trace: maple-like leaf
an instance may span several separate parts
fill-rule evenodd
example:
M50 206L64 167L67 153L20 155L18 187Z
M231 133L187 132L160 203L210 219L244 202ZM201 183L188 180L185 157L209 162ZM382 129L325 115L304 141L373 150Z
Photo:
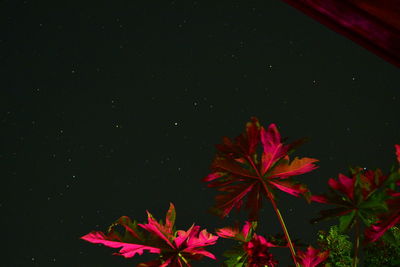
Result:
M95 231L81 237L82 239L92 243L97 243L114 248L120 248L120 252L115 255L120 255L126 258L131 258L137 254L141 255L145 251L152 253L160 254L160 259L138 264L137 267L167 266L176 267L190 266L190 260L198 260L205 256L215 259L214 255L204 249L204 247L215 244L218 237L209 233L205 229L201 231L199 226L192 225L187 231L180 230L176 231L174 226L176 214L174 206L172 202L167 213L165 223L156 221L152 215L148 212L148 224L140 224L131 221L128 217L124 216L118 219L115 223L111 225L106 233ZM118 225L123 227L125 231L123 234L115 230ZM139 227L147 231L140 230Z
M388 207L388 211L382 213L377 216L378 217L377 222L366 229L364 233L365 238L364 241L365 244L376 241L380 238L391 228L396 225L400 224L400 192L397 192L391 189L388 189L387 192L390 198L385 201ZM390 176L390 180L395 181L400 181L400 172L394 171Z
M370 226L370 219L375 218L378 214L387 211L386 199L389 197L384 190L393 178L383 174L380 169L373 171L360 168L351 169L351 178L340 173L337 180L331 178L328 182L331 190L326 194L322 195L312 196L311 200L318 202L336 205L339 207L331 209L320 211L320 217L310 221L314 223L322 220L340 217L339 230L342 232L349 230L354 225L355 221L360 219L365 225Z
M247 242L251 239L253 231L255 230L257 226L257 222L255 221L252 222L246 221L244 225L240 231L239 227L237 223L234 227L227 227L221 228L216 230L217 235L222 238L233 239L242 242Z
M275 124L272 124L266 129L260 125L258 120L254 117L247 123L245 132L233 140L227 137L223 137L222 144L216 145L217 153L211 167L212 172L202 180L209 183L208 187L216 188L223 193L216 197L216 204L214 211L222 217L227 216L233 208L240 209L247 198L245 209L250 210L249 219L253 220L257 219L259 210L261 209L263 197L270 199L275 197L275 190L277 189L298 197L300 194L308 198L311 194L305 185L293 180L292 176L303 174L311 171L318 167L314 164L318 160L310 158L296 158L291 161L288 155L293 151L295 147L299 146L305 140L300 140L288 145L282 143L281 137ZM262 151L261 155L257 154L259 146Z
M321 252L320 250L316 249L311 246L309 246L306 252L301 251L297 251L297 255L298 261L302 267L315 267L324 262L329 256L329 251L325 251Z
M255 233L254 232L258 223L246 221L241 230L239 228L237 224L233 227L227 227L216 230L217 235L222 238L232 239L239 242L239 246L232 250L227 251L224 255L228 257L229 259L225 261L225 266L231 267L238 266L254 267L263 266L275 267L278 263L269 251L269 247L288 247L274 244L270 242L264 237Z
M272 243L268 242L263 236L254 234L250 241L243 244L244 251L246 252L247 260L247 267L255 267L264 266L273 267L277 266L278 262L274 259L273 255L269 251L269 247L276 247Z

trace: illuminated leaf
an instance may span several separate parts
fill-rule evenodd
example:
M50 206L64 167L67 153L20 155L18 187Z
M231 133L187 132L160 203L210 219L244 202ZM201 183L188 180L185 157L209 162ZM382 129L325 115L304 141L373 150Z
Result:
M337 180L330 178L328 182L331 191L323 195L310 197L312 201L335 205L338 207L336 208L320 211L318 218L310 220L313 223L325 220L340 217L340 231L346 231L352 228L355 220L363 221L368 227L370 223L367 220L367 218L375 218L379 214L387 211L387 206L386 201L389 197L384 189L389 177L382 174L381 170L378 169L374 171L367 170L360 168L351 169L350 178L340 173Z
M302 140L296 141L288 145L282 143L281 137L275 124L271 124L266 130L261 126L256 118L252 118L246 125L246 131L242 134L233 140L227 137L223 138L222 144L217 145L217 154L211 166L213 172L204 178L203 181L209 182L208 187L215 188L222 193L216 197L216 205L212 210L222 217L227 216L233 208L240 210L244 204L245 209L249 210L249 216L250 220L254 220L258 218L258 213L262 206L262 198L272 199L275 197L275 191L280 190L298 197L301 195L309 199L311 194L305 185L293 180L291 177L309 172L317 168L315 164L316 159L308 158L296 158L290 162L289 154L304 141ZM262 151L261 156L256 150L260 144Z
M311 246L309 246L306 252L300 251L297 252L297 256L298 260L302 267L315 267L322 263L327 259L329 255L329 251L325 251L321 252L320 250L316 249Z
M190 266L189 261L201 259L203 256L215 259L214 255L204 249L204 247L215 244L218 237L209 233L205 229L200 231L200 227L193 225L186 231L181 230L175 231L174 225L176 215L174 205L171 203L166 216L165 225L162 221L157 222L152 215L148 212L148 224L139 224L131 221L128 217L124 216L111 225L107 233L96 231L90 233L80 238L89 242L102 244L109 247L116 248L120 248L120 252L114 254L130 258L137 254L141 255L145 251L156 254L160 254L160 259L141 263L137 267L171 266ZM122 226L126 232L121 233L114 229L118 226ZM147 232L140 231L139 226Z

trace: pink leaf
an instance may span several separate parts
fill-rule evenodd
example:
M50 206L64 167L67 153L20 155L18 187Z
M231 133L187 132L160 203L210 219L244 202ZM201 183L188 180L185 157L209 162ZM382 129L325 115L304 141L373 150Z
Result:
M170 238L172 238L172 235L170 234L155 220L149 212L147 212L148 216L148 223L146 224L137 224L148 231L152 233L156 236L160 238L166 242L171 248L174 248L173 244L171 243Z
M208 175L204 178L203 179L204 182L209 182L222 177L226 174L223 172L215 172L213 173L212 173Z
M176 267L191 266L188 262L191 260L198 260L205 256L215 259L214 255L204 250L204 247L215 244L218 237L207 232L205 229L200 231L200 227L194 225L187 231L175 231L174 226L176 213L174 206L171 202L166 217L165 224L157 222L148 211L148 224L140 224L132 223L128 217L124 216L111 226L107 235L101 232L92 232L80 238L92 243L97 243L116 248L121 248L118 255L121 255L127 258L132 257L136 254L142 255L144 251L160 254L160 259L139 264L138 267L146 267L165 266ZM117 232L113 227L117 225L122 225L126 230L124 236ZM146 235L138 231L138 225L149 232Z
M306 252L298 251L297 253L297 257L302 267L315 267L319 264L323 262L327 259L329 255L329 251L320 252L320 250L316 249L315 249L311 246L309 246Z
M239 235L239 230L236 228L226 227L224 228L218 229L216 232L218 236L222 237L223 238L234 238L238 233Z
M400 223L400 193L395 193L390 195L396 198L387 200L389 208L389 213L381 215L378 222L366 229L364 233L365 237L365 243L374 242L384 235L386 231Z
M233 189L230 194L220 195L216 196L217 206L222 212L221 216L223 217L227 216L234 207L240 207L239 203L241 202L243 198L247 195L247 193L251 191L255 183L250 183L252 184L239 185L233 186L228 189Z
M176 214L174 205L171 202L170 205L168 212L167 210L166 219L165 227L167 231L167 233L173 235L173 229L176 217Z
M282 191L283 191L294 196L299 197L299 195L308 192L307 188L300 184L296 184L290 181L285 181L273 180L275 181L271 181L270 183Z
M216 230L217 235L223 238L228 238L233 239L244 242L248 241L251 236L251 235L257 224L256 222L252 222L246 221L244 225L243 226L241 231L240 232L239 227L237 224L233 227L226 227L219 229Z
M140 244L133 244L110 240L104 233L98 231L94 231L80 238L82 239L92 243L102 244L109 247L116 248L121 248L119 252L120 252L120 254L126 258L128 258L132 257L136 254L142 255L144 250L148 250L151 253L160 253L160 249L158 248Z
M339 174L338 181L337 181L334 179L330 178L328 181L328 183L330 187L343 193L351 199L353 199L354 195L354 184L356 180L354 179L349 178L346 176L342 174Z
M292 176L294 176L306 173L311 171L317 168L318 167L312 163L319 161L317 159L307 158L298 159L297 156L290 164L286 163L282 163L277 166L272 170L270 178L279 177L283 179Z
M311 201L322 203L329 203L329 201L327 197L322 195L312 195L311 197Z
M218 215L222 217L226 216L235 208L239 211L245 202L245 209L250 210L249 217L250 220L257 220L259 212L262 206L262 200L264 197L270 200L274 199L275 191L269 192L270 185L297 196L300 193L304 194L307 200L310 194L305 185L298 185L294 182L287 184L279 184L275 186L276 180L284 178L289 180L289 177L305 173L313 170L317 167L313 164L318 160L307 158L299 159L297 158L289 164L289 151L301 144L304 140L300 140L288 145L284 145L281 141L281 137L275 124L270 124L267 130L260 126L257 118L252 118L251 122L247 123L246 128L246 132L237 137L233 141L229 138L223 138L223 144L217 145L218 151L211 167L212 171L203 181L208 182L212 182L207 186L216 188L221 192L226 192L216 197L216 204L213 210ZM261 156L257 154L257 145L261 143L263 150Z
M283 146L281 142L281 137L277 129L275 124L270 124L267 131L261 126L261 141L263 145L262 164L262 169L261 173L263 174L275 163L277 159L281 158L287 151Z

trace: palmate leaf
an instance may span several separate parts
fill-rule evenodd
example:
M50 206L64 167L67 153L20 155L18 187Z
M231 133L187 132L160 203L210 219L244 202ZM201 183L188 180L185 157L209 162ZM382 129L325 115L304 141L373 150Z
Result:
M285 245L277 244L262 236L255 233L257 225L256 221L252 222L246 221L241 230L236 222L235 227L226 227L216 230L217 235L222 238L232 239L239 242L239 245L225 252L223 255L229 259L224 262L224 266L231 267L245 266L248 267L268 266L272 267L276 266L277 262L269 251L269 247L286 247L288 246L281 236L275 238L275 240L280 243L285 243Z
M312 201L336 205L336 208L320 211L320 215L317 219L312 219L310 223L313 223L332 218L339 217L339 229L342 233L352 228L356 220L361 221L367 226L371 226L367 219L376 218L378 214L388 211L386 201L388 196L384 189L389 176L382 175L382 171L378 169L374 171L367 170L360 168L355 168L350 170L350 178L340 173L337 180L333 179L329 179L328 183L330 187L330 191L324 195L316 196L311 196Z
M219 237L231 239L238 241L240 244L225 252L224 256L228 258L224 263L224 266L229 267L237 267L241 266L252 267L265 266L276 267L277 262L269 251L269 247L288 247L274 244L269 241L264 237L254 233L257 223L246 221L241 230L237 224L233 227L227 227L219 229L216 231Z
M121 248L119 253L113 253L116 255L120 255L126 258L134 257L137 254L142 255L145 250L151 253L160 253L161 250L160 245L155 242L151 244L146 244L146 240L148 237L137 228L137 223L131 221L129 217L124 216L120 218L109 227L107 234L99 231L93 231L90 233L81 237L81 239L85 240L92 243L102 244L109 247L116 248ZM124 227L125 231L124 235L122 235L113 228L119 225Z
M251 239L254 232L257 226L257 222L255 221L252 222L246 221L244 225L240 231L239 226L237 222L234 227L227 227L221 228L216 230L217 235L222 238L232 239L236 240L240 242L247 242Z
M329 251L324 251L322 252L318 249L316 249L311 246L309 246L306 252L300 251L297 252L297 256L301 267L315 267L324 262L329 256Z
M400 187L400 168L396 170L397 169L392 168L392 172L388 177L383 183L385 187L386 193L390 196L385 200L385 204L388 208L387 211L379 213L375 216L379 219L375 222L366 229L364 233L364 244L366 244L377 241L379 239L388 232L389 229L399 224L400 224L400 193L393 190L396 186L396 184ZM395 147L397 159L400 164L400 145L396 144ZM388 239L391 235L387 235Z
M364 234L365 236L365 243L375 242L380 238L391 228L396 225L400 224L400 192L393 192L389 191L390 196L391 198L386 201L388 206L388 211L384 213L378 214L378 221L365 230ZM398 172L391 174L397 177L397 179L400 179L400 173Z
M80 238L92 243L97 243L114 248L120 248L120 252L114 254L119 255L129 258L133 257L137 254L141 255L145 251L156 254L160 254L159 259L137 265L139 267L166 266L177 267L190 266L190 260L198 260L205 256L210 258L215 259L214 255L204 249L204 247L215 244L218 237L209 233L205 229L201 231L199 226L192 225L187 231L180 230L176 231L174 226L176 214L174 205L171 203L165 219L165 223L156 221L152 215L148 212L148 223L144 224L139 224L131 221L128 217L124 216L111 225L106 233L95 231ZM123 234L116 230L116 226L122 226L125 230ZM140 230L139 227L145 230Z
M263 198L274 199L276 189L298 197L301 195L309 199L310 193L306 186L293 180L291 177L309 172L317 168L315 164L316 159L308 158L295 158L292 162L288 156L296 147L303 143L303 139L287 145L282 143L281 137L276 127L273 123L266 130L261 126L256 118L252 118L246 125L246 131L242 134L233 140L227 137L223 138L222 144L217 145L217 154L211 166L212 172L202 180L208 182L208 187L215 188L222 193L216 197L216 204L213 211L222 217L227 216L233 208L239 210L243 207L250 211L249 216L250 221L258 218L258 213L261 208ZM261 156L257 152L257 147L261 147L262 151Z

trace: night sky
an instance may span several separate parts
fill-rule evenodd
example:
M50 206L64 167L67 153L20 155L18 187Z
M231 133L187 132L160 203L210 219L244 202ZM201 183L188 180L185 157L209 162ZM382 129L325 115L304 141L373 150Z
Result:
M305 136L310 139L294 155L319 159L319 169L296 178L308 185L314 193L324 193L328 178L337 176L339 172L346 173L349 165L388 170L395 163L394 144L400 142L400 76L399 69L280 1L218 1L209 5L196 1L29 1L2 0L0 6L1 141L0 159L2 163L0 205L3 247L2 266L131 266L143 260L152 259L153 255L124 259L111 254L117 250L88 243L78 238L94 230L106 230L111 223L123 214L145 223L147 209L158 219L163 219L170 201L175 204L177 212L177 228L186 230L195 222L210 231L244 218L244 213L221 220L206 211L214 204L215 190L207 188L200 180L210 172L209 168L215 153L215 145L225 136L234 137L241 133L250 117L256 116L265 127L274 122L289 142ZM305 201L282 193L278 202L292 238L301 238L303 242L314 244L318 229L324 229L337 221L311 225L307 222L326 206L319 204L308 205ZM266 202L261 217L262 233L280 233L280 227L270 204ZM274 249L283 267L291 263L289 250ZM208 249L222 259L221 252L234 243L223 241ZM215 261L204 260L193 266L219 266Z

